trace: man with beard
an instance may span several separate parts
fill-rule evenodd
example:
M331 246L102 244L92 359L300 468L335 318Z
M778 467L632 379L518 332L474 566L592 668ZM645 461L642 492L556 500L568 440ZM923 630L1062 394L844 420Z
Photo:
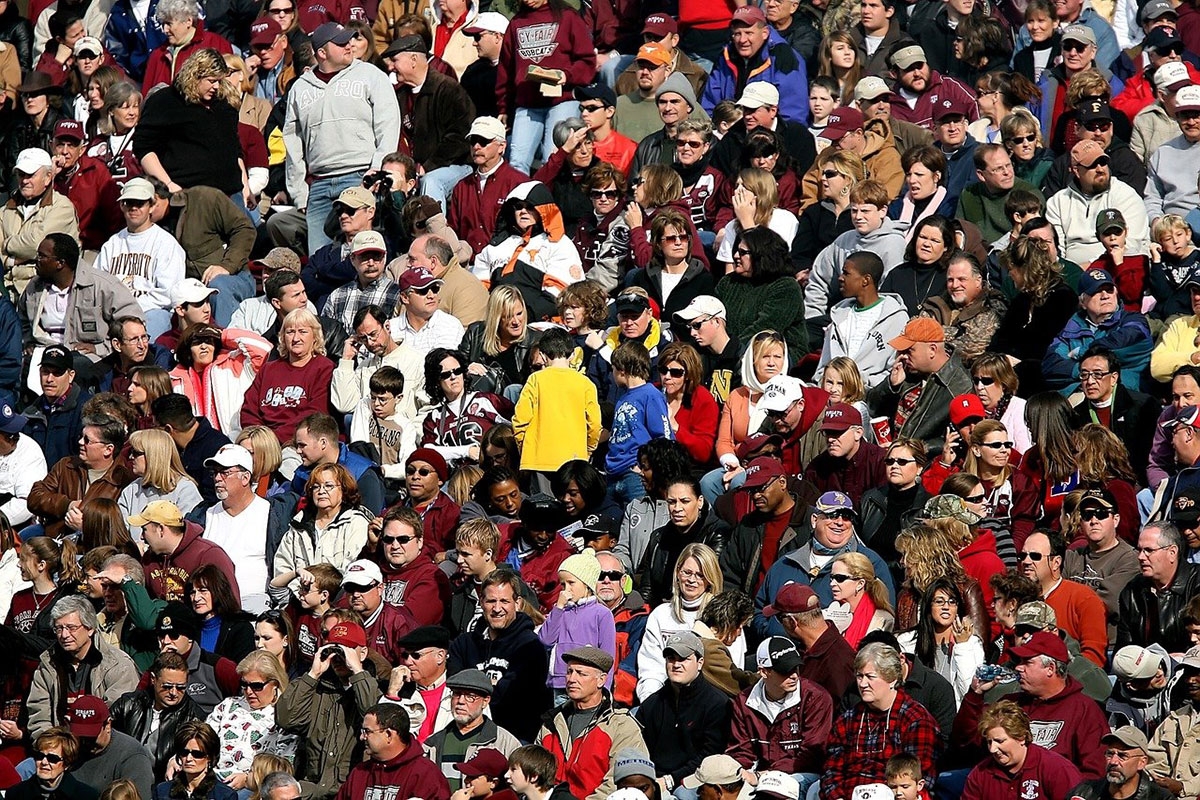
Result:
M1071 182L1047 200L1045 216L1057 231L1063 257L1078 264L1089 264L1103 255L1106 249L1099 239L1096 222L1099 213L1107 209L1115 209L1121 212L1127 226L1126 252L1134 254L1148 253L1150 228L1147 216L1150 198L1143 199L1134 188L1112 175L1110 169L1111 159L1098 141L1086 140L1077 143L1071 150Z
M462 776L454 766L473 757L481 750L490 748L509 756L521 743L509 732L486 715L494 688L488 676L478 669L465 669L446 679L445 684L450 696L451 721L424 741L427 757L440 767L454 791L462 784Z
M1106 747L1104 754L1106 771L1102 779L1085 781L1072 790L1068 796L1085 800L1127 800L1132 797L1141 800L1169 800L1175 796L1160 779L1152 777L1148 770L1151 747L1144 733L1133 726L1120 726L1100 740Z

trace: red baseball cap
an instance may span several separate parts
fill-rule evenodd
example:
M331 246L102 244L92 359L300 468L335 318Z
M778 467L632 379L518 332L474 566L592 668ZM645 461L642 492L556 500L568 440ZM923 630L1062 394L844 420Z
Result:
M820 607L820 602L812 588L805 584L793 582L784 585L777 594L773 602L764 607L763 612L764 616L769 618L779 614L787 614L800 613L812 610Z
M281 26L273 18L264 16L255 20L250 29L251 37L249 42L251 46L268 46L274 44L278 36L284 34Z
M766 25L767 21L765 14L759 6L747 5L737 9L733 15L730 25L744 25L748 26L757 24Z
M71 733L80 738L97 738L110 718L109 710L103 699L93 695L86 694L77 696L67 712L66 717Z
M838 107L830 114L826 128L821 133L821 137L832 142L838 141L846 134L862 128L864 124L863 114L858 109L850 107Z
M955 397L951 402L949 410L949 417L951 422L956 428L961 426L971 419L981 420L986 417L986 411L979 396L973 393L966 393Z
M357 647L367 647L367 639L365 631L361 625L351 622L342 622L332 628L325 638L325 643Z
M863 425L862 415L855 407L845 403L836 403L826 408L820 429L824 432L843 433L851 427Z
M1067 647L1060 636L1055 633L1040 631L1033 634L1027 644L1012 647L1009 651L1014 658L1022 660L1038 656L1047 656L1061 662L1070 662L1070 657Z

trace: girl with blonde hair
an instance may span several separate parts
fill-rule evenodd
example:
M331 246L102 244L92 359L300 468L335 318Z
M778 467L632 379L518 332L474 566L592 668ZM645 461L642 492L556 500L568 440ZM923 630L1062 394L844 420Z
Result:
M160 428L134 431L129 438L129 466L137 479L123 489L117 501L123 516L127 518L139 514L152 501L167 500L175 504L185 516L203 502L196 482L186 473L177 447L168 434ZM144 550L141 527L130 525L130 532L135 543Z
M756 227L765 227L777 233L790 248L800 224L795 214L778 206L779 200L778 186L775 177L767 170L756 167L746 167L739 172L732 198L734 217L718 234L715 244L717 261L724 265L724 272L729 272L734 262L734 247L741 233Z
M468 326L461 342L460 349L468 361L467 369L472 390L512 395L509 399L515 402L522 386L531 373L530 353L538 338L537 332L528 326L528 315L524 298L520 290L510 285L500 285L492 288L487 305L485 318Z

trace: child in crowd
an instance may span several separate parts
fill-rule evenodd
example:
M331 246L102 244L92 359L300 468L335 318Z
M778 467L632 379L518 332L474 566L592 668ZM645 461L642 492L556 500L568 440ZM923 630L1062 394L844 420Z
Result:
M908 753L900 753L889 758L885 765L885 777L887 785L893 792L896 800L929 800L929 795L926 789L926 783L923 777L920 761L914 756Z
M558 532L564 515L561 502L547 494L535 494L522 503L518 522L506 525L499 560L507 563L518 572L536 595L541 612L546 613L557 603L562 586L558 574L561 563L574 552L569 544Z
M606 462L610 494L621 509L645 493L640 476L632 470L637 462L637 453L640 446L656 438L673 439L666 400L661 390L649 383L651 362L649 352L639 341L627 341L618 346L612 356L613 377L622 394L616 405Z
M463 521L457 529L455 536L455 550L460 580L452 595L447 620L450 628L456 633L471 630L482 614L482 605L479 599L479 587L486 576L496 569L496 554L499 548L500 532L496 525L487 519L478 518Z
M321 638L321 618L332 606L332 599L340 592L342 573L330 564L320 563L295 571L281 572L272 579L268 591L273 603L288 602L293 621L300 665L307 669L315 655ZM287 601L288 585L294 580L298 580L298 591L293 601Z
M404 377L400 370L391 366L383 366L374 372L368 381L370 397L361 404L351 419L350 442L366 442L375 446L380 458L380 465L384 478L389 481L403 482L405 475L405 463L409 455L416 449L420 426L401 412L398 406L404 395L405 386ZM369 407L370 414L363 413Z
M836 79L829 76L818 76L811 81L809 89L810 122L808 128L815 138L821 138L828 123L828 119L833 110L840 105L837 98L840 90Z
M588 549L564 559L559 568L558 578L562 585L555 607L550 610L539 632L539 639L551 649L552 665L546 684L554 690L556 704L565 700L566 665L561 656L577 647L590 645L610 653L616 653L615 623L612 612L597 600L595 592L601 570L601 566L593 550ZM605 681L606 688L612 688L611 670Z

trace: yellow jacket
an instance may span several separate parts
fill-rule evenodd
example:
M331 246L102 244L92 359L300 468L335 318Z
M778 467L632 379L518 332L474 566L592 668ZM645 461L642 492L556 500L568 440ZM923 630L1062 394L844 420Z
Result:
M596 386L584 375L568 367L550 366L532 374L524 386L515 408L512 423L516 439L522 450L521 470L554 471L567 461L588 458L598 445L601 429L601 418Z
M1166 383L1170 381L1174 372L1178 367L1192 363L1191 356L1200 349L1198 342L1200 331L1200 318L1195 315L1179 316L1171 322L1163 333L1160 341L1154 348L1151 355L1150 366L1151 375L1155 380Z

